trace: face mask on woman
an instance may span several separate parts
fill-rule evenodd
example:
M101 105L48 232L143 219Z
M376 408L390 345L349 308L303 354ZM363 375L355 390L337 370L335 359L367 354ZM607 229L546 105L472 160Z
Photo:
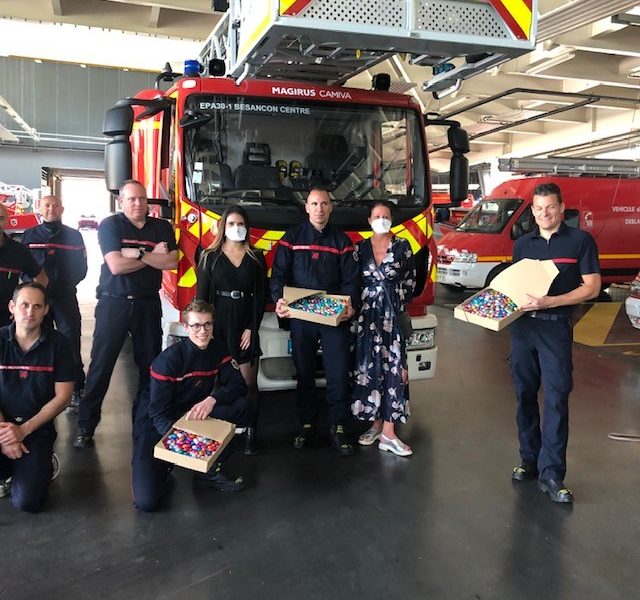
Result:
M371 225L371 229L377 234L385 234L389 232L391 227L391 221L387 218L383 217L381 218L376 218L372 220Z
M245 240L247 233L247 228L243 225L228 224L225 229L225 234L227 238L231 241L237 242L241 242Z

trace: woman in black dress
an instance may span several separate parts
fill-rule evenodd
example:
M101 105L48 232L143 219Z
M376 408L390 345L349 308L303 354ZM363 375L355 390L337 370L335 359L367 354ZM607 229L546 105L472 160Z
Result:
M256 428L258 412L258 395L257 378L259 359L261 353L258 332L265 308L267 283L267 268L262 252L251 245L249 237L250 226L246 212L240 206L230 206L224 212L218 224L218 234L212 245L202 253L198 265L197 288L196 296L214 305L215 336L224 340L230 353L237 362L248 387L248 398L252 405L254 417L253 424L247 431L245 454L256 454Z

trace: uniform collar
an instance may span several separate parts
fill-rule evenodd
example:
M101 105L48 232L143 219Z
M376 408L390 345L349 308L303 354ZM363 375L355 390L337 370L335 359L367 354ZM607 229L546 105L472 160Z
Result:
M307 221L307 226L313 238L313 239L317 239L324 235L328 233L331 227L330 223L327 223L323 230L320 231L313 226L310 221Z
M48 339L48 327L41 325L41 331L40 335L38 339L27 352L33 350L39 346ZM15 338L16 328L15 322L12 322L8 327L8 339L13 343L19 348L17 341Z
M145 217L145 221L142 227L138 228L124 213L125 212L120 212L115 214L125 223L129 224L137 229L141 229L145 227L148 222L149 217L147 214Z
M568 231L568 226L563 220L560 224L559 229L551 235L550 239L556 236L565 236ZM540 235L540 231L539 226L536 225L534 232L534 237L538 237L542 239L546 239Z

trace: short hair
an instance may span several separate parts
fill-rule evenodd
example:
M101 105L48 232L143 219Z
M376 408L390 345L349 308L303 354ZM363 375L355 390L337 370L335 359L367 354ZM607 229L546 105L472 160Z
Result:
M394 206L392 202L383 199L379 199L372 202L370 206L370 216L376 207L380 206L384 207L388 209L393 221L394 211Z
M145 190L145 196L146 194L146 188L143 183L138 180L132 179L128 179L123 182L119 189L119 198L122 198L125 186L130 185L137 185L141 187Z
M202 299L194 298L186 307L183 312L183 319L186 323L186 315L189 313L194 313L209 314L213 317L214 313L214 309L213 305L209 303Z
M330 200L331 200L329 187L324 181L320 181L314 182L312 180L309 190L305 204L308 199L309 195L314 191L326 193Z
M563 203L560 187L554 183L543 183L536 186L533 192L533 196L544 196L555 195L558 199L559 204Z
M49 300L46 288L41 284L34 281L24 282L18 285L15 289L12 296L12 301L15 303L17 300L19 293L24 289L34 289L38 290L42 293L44 300L45 307L49 304Z

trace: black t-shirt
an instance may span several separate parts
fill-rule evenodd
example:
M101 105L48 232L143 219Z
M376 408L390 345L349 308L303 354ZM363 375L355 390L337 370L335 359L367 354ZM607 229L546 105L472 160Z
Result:
M152 251L159 242L166 242L170 251L177 249L172 226L166 221L148 216L143 228L136 227L122 212L102 220L98 230L98 239L103 256L114 251L120 251L124 248L143 249L148 252ZM132 295L139 297L150 297L157 293L160 288L162 279L162 271L149 266L132 273L121 275L113 275L105 262L102 266L98 289L98 295L104 293L120 296Z
M548 241L540 235L538 229L518 239L514 245L513 256L514 263L521 259L526 258L545 260L552 259L559 271L551 285L548 296L557 296L567 293L579 287L583 282L582 275L600 273L597 246L592 236L588 233L561 223L559 230L552 235ZM543 312L564 315L570 315L573 310L573 306L564 306L547 310Z
M28 420L38 413L43 406L55 397L55 382L75 382L76 370L68 338L56 331L43 326L40 338L27 352L23 352L15 339L15 323L0 329L0 408L5 420L19 424ZM51 421L30 435L55 433L54 425Z
M41 270L33 256L27 248L18 242L9 238L6 234L2 234L0 238L0 326L7 325L10 321L10 314L7 305L12 296L15 289L20 282L20 275L24 274L32 278L39 274Z

